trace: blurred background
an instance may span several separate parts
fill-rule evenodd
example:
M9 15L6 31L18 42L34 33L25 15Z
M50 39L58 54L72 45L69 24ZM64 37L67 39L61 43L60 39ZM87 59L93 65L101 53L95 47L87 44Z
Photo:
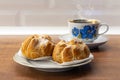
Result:
M119 26L120 24L120 0L0 0L0 26L67 26L67 22L69 19L84 18L93 18L101 20L101 22L103 22L108 24L111 26Z

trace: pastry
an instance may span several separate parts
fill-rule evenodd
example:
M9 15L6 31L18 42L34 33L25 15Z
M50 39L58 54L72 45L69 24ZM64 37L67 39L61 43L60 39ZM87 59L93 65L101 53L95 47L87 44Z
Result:
M53 60L59 63L68 62L75 60L79 60L89 57L90 51L86 44L81 41L77 39L72 39L71 41L67 42L63 40L62 40L56 44L56 45L53 52L52 56Z
M54 43L49 35L33 35L31 36L26 39L25 40L22 44L21 48L22 54L23 56L29 59L34 59L42 57L51 56L52 56L53 51L54 47Z

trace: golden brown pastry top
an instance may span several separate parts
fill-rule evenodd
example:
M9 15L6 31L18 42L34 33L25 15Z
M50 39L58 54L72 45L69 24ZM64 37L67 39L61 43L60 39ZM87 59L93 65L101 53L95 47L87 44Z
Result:
M24 56L29 59L33 59L46 56L51 56L54 48L54 44L50 36L48 35L33 35L29 37L25 39L25 40L22 44L21 49L23 56Z
M90 53L89 49L86 44L81 41L77 39L72 39L71 41L67 42L63 40L62 40L57 44L56 45L54 49L52 57L54 61L61 63L65 62L69 62L70 61L83 59L88 57Z

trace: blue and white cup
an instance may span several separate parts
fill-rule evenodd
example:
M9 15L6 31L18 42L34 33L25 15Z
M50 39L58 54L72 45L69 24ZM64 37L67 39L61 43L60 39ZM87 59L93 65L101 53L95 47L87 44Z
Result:
M72 20L68 21L68 23L70 34L72 37L76 37L77 38L82 39L82 41L90 43L88 42L92 42L98 38L98 36L102 35L108 31L109 30L109 26L106 24L100 24L102 23L98 20L94 19L75 19L77 20ZM101 28L100 30L101 27L105 27L104 30L104 32L103 30L101 34L100 32Z

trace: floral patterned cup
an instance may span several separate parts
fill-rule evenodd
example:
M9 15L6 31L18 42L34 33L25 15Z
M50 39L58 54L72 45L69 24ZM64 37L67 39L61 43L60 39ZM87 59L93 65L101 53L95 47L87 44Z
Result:
M93 19L77 19L75 20L70 20L68 23L68 24L70 31L70 35L71 33L72 37L76 37L83 40L85 42L92 42L96 39L98 39L96 38L100 35L102 35L108 31L109 27L107 24L101 24L99 20ZM104 31L101 33L99 33L99 31L101 27L106 27L105 31Z

